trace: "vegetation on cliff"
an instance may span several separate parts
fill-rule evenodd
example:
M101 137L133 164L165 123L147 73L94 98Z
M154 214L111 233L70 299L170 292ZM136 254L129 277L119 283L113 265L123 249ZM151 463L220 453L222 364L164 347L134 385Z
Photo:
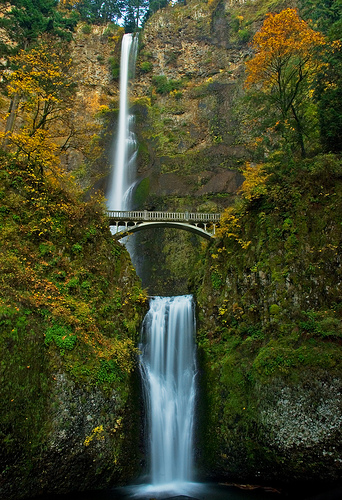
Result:
M250 478L337 478L340 466L341 323L340 262L342 220L341 109L341 1L258 1L252 2L193 2L164 9L148 20L142 37L135 100L139 139L139 173L143 179L136 191L136 205L151 208L214 211L228 206L218 235L208 254L185 232L181 238L166 230L164 240L150 236L152 271L161 294L172 270L171 291L188 292L187 277L193 267L191 287L198 300L198 336L206 387L205 468L209 474ZM110 14L94 1L74 3L61 2L57 16L56 3L34 0L25 4L40 8L37 25L30 14L31 32L20 37L23 2L8 2L18 7L0 19L5 32L4 105L0 179L1 269L0 323L1 371L1 451L6 468L2 473L8 499L53 488L57 491L102 484L126 476L136 463L127 459L126 426L134 425L135 411L127 411L138 326L146 301L125 249L112 241L103 212L103 202L98 196L85 203L62 164L66 148L82 151L89 166L101 157L100 147L108 143L108 130L98 137L99 123L81 126L76 80L67 41L73 28L73 13L76 9L84 22L80 31L84 45L93 27L117 16L116 1ZM109 66L113 83L118 77L118 43L124 31L112 24L100 36L106 48L111 44ZM103 107L96 92L90 107L110 129L115 120L116 92L109 90ZM132 2L126 21L134 27L139 21L141 2ZM235 206L231 206L243 174L245 181ZM92 58L104 65L102 53ZM249 58L245 87L245 60ZM155 264L163 262L163 273ZM9 115L4 109L11 100Z
M278 27L283 33L292 24L289 15L298 15L288 10L267 17L262 29L255 37L256 55L248 62L249 82L254 84L254 111L264 106L264 116L248 125L258 138L251 149L251 158L260 160L248 164L243 168L244 180L237 203L225 211L218 237L202 264L203 280L195 282L194 289L198 291L199 338L208 387L207 402L209 406L207 453L213 458L209 469L219 475L270 478L282 481L312 479L321 480L338 479L340 472L341 441L339 437L342 420L340 409L342 305L340 295L341 289L342 165L340 153L342 146L331 114L324 120L315 119L322 113L320 98L327 99L331 88L338 93L339 81L336 77L329 86L327 79L330 58L338 59L341 48L337 27L329 32L333 42L325 45L322 37L306 25L307 33L319 42L305 58L314 74L309 78L296 47L291 43L291 33L286 38L290 52L275 52L282 39L277 35ZM302 100L302 138L297 127L295 113L289 117L281 106L297 103L293 92L286 96L284 82L297 92L303 84L306 102ZM311 56L320 57L320 64L309 62ZM329 136L334 138L334 149L329 147ZM283 16L288 22L277 23ZM310 49L310 43L305 43L305 51ZM266 59L259 67L260 58ZM321 94L323 80L326 86Z
M35 493L36 489L30 484L29 471L34 470L37 477L33 482L40 481L44 489L62 491L64 486L50 478L48 487L41 475L46 463L46 453L52 452L51 443L60 441L57 434L63 431L56 422L56 400L65 398L66 384L69 396L83 390L83 398L95 398L94 394L103 394L103 398L117 402L111 418L100 412L96 419L91 415L97 408L88 409L91 420L76 430L73 423L83 403L77 398L67 413L72 420L66 429L73 432L72 439L79 443L85 455L82 459L92 462L97 440L90 432L92 428L101 426L100 442L107 441L106 466L97 464L99 478L105 481L114 475L119 476L126 468L122 443L128 437L122 429L116 433L115 420L122 427L130 393L131 373L135 363L136 345L145 302L145 297L126 250L112 239L100 197L85 203L81 201L71 179L62 178L62 184L51 176L41 174L35 162L24 163L2 153L0 178L1 256L0 336L1 352L1 462L7 466L2 472L6 494L10 495L11 489L18 495L15 484L19 484L20 494ZM75 467L66 474L76 475L77 461L74 449ZM75 487L67 480L63 483L66 490ZM64 455L66 462L70 452L66 451ZM61 185L68 184L68 190Z
M60 492L98 487L124 480L134 473L138 459L136 435L139 421L137 401L133 401L137 341L141 322L145 309L145 296L126 250L112 239L105 213L105 202L99 194L86 201L74 177L67 169L71 157L76 154L89 164L98 156L98 119L101 101L94 96L90 101L80 87L72 55L76 45L70 43L74 17L56 9L56 2L11 2L2 11L1 23L2 53L1 107L0 198L1 253L0 264L0 379L1 495L11 498L34 496L41 492ZM111 26L108 35L102 37L112 52L121 38L123 29ZM79 161L76 170L83 169Z

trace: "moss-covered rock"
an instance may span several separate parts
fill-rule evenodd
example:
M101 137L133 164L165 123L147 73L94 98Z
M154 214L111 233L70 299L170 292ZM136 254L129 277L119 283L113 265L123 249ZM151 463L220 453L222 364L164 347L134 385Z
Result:
M138 458L138 399L133 397L136 345L142 317L145 310L145 297L126 250L112 240L101 199L94 199L88 203L83 203L75 193L64 190L53 178L42 177L32 164L20 164L3 155L1 159L0 182L1 268L0 289L0 320L1 382L0 387L1 497L20 498L43 493L57 493L103 487L126 480L136 471Z
M326 155L293 164L286 161L268 167L269 176L262 193L252 195L246 182L243 201L226 215L221 228L221 237L210 247L204 267L204 277L198 291L198 336L208 390L207 430L204 441L209 462L204 465L209 475L246 480L257 478L285 482L293 480L337 480L341 472L341 362L341 265L339 256L342 241L340 200L342 193L340 158Z

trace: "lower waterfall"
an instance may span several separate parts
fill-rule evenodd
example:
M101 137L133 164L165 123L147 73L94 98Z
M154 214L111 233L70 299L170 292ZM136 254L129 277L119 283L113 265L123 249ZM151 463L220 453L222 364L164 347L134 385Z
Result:
M175 297L153 297L150 302L150 309L145 318L142 331L143 344L141 350L140 362L144 391L149 439L150 469L152 486L169 487L174 484L192 481L193 471L193 436L196 383L195 332L194 309L192 297L188 295Z

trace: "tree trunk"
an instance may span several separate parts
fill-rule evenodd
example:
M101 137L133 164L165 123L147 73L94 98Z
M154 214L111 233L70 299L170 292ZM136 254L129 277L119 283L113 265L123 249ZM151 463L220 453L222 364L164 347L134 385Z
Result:
M305 158L306 156L306 152L304 142L303 134L301 124L294 107L291 103L291 110L296 123L297 134L298 136L298 140L301 150L301 154L302 158Z
M9 136L10 134L13 130L15 122L18 107L20 99L18 94L15 94L11 102L9 110L9 115L6 122L5 134L2 145L4 150L5 148L6 150L9 140Z

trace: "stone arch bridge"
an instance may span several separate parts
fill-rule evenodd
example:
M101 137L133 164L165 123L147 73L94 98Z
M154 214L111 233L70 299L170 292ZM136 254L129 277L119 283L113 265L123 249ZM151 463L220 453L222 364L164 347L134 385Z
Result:
M120 239L128 235L141 230L149 228L171 227L186 230L194 233L209 240L215 236L216 227L221 219L221 214L219 213L162 212L158 211L114 211L108 210L107 214L109 221L109 226L116 226L116 232L112 235L116 239Z

